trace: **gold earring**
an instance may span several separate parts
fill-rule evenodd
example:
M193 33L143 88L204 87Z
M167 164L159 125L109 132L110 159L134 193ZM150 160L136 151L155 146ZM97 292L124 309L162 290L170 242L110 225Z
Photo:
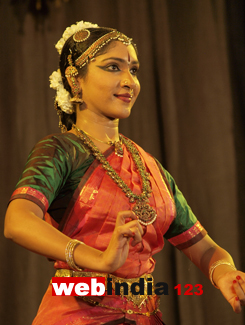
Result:
M58 104L55 99L54 105L54 109L55 107L59 120L59 127L61 131L61 133L63 133L67 132L67 128L62 122L62 111L58 108Z
M81 90L76 79L77 74L78 76L78 71L76 67L72 65L72 58L71 53L68 57L69 66L66 68L65 73L66 78L70 78L68 79L72 82L71 83L70 85L73 96L74 97L69 100L73 103L77 103L82 104L83 102L79 95L81 94Z

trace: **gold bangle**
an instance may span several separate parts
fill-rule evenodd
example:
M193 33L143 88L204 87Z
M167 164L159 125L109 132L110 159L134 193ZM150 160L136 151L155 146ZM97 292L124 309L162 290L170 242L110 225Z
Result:
M237 270L235 266L229 262L228 262L224 260L219 260L215 262L210 266L209 271L209 278L213 286L217 288L218 289L220 288L214 283L213 278L213 273L216 267L220 266L221 265L226 265L230 266L233 270Z
M84 270L80 268L75 264L74 257L74 250L76 246L80 244L84 244L84 243L75 239L71 239L68 243L66 247L65 252L66 261L69 267L70 267L74 270L78 271L82 271Z

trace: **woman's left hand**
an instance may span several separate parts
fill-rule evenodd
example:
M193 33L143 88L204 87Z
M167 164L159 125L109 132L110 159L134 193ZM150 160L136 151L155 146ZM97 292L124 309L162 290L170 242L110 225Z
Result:
M217 285L224 296L233 308L234 312L239 313L242 311L242 306L244 306L245 304L245 273L244 273L240 271L230 271L221 276L217 282Z
M215 283L222 293L225 298L230 304L236 313L240 313L242 309L242 306L245 306L245 273L233 269L232 266L234 263L229 253L216 244L207 234L204 238L195 244L183 250L184 254L198 267L200 268L207 277L210 277L209 271L211 266L219 261L221 261L214 270L211 275L212 277L213 283ZM223 264L222 261L228 262Z

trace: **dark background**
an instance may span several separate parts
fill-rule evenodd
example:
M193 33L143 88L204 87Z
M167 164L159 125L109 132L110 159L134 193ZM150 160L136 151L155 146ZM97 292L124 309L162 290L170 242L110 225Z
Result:
M237 266L245 271L244 244L245 178L244 167L245 163L244 56L244 1L200 0L83 0L59 1L41 1L47 4L47 8L35 13L35 1L2 1L0 3L0 79L0 158L0 189L2 228L7 203L24 166L28 153L38 140L48 134L58 132L58 120L53 105L54 91L49 88L49 76L58 66L58 56L54 46L67 26L81 20L90 21L102 26L113 27L133 38L137 45L141 64L140 78L142 90L130 118L121 122L121 132L135 141L159 159L171 173L200 221L208 231L210 236L231 253ZM164 250L157 255L156 280L169 283L169 296L162 296L161 308L166 325L217 325L244 324L244 314L236 315L217 289L213 288L207 279L178 251L166 243ZM1 235L0 248L0 324L30 325L53 272L51 263L5 239ZM173 287L178 284L201 283L205 292L201 296L178 296Z

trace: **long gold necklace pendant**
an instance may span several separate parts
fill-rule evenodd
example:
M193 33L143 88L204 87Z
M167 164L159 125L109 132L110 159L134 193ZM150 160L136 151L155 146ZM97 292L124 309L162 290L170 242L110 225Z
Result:
M139 221L142 225L146 226L151 224L156 220L157 214L154 208L151 207L148 203L144 202L137 202L133 208L133 212L138 216L139 220Z
M116 142L109 141L108 144L113 145L114 145L115 149L115 154L120 157L123 157L123 150L121 141L114 141Z
M120 142L118 141L119 142L115 142L115 154L120 157L123 157L123 149Z

